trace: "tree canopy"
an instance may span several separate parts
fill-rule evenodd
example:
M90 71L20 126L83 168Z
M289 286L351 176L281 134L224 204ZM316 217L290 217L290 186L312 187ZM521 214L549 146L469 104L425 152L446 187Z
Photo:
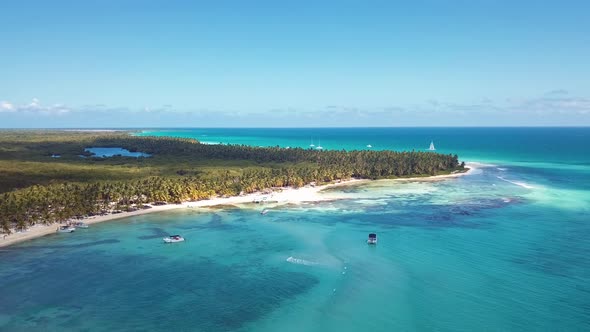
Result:
M10 232L11 227L25 228L36 223L51 223L64 221L71 218L141 208L148 203L161 202L176 203L206 199L215 196L231 196L259 191L266 188L291 186L300 187L313 182L322 183L340 179L358 178L375 179L416 176L426 176L463 170L463 164L459 164L457 156L423 151L355 151L333 150L321 151L298 148L287 149L278 147L261 148L242 145L206 145L192 139L132 136L127 133L89 133L54 131L40 132L7 131L0 133L0 179L0 225L3 232ZM83 150L88 147L118 147L149 154L153 157L126 157L96 158Z

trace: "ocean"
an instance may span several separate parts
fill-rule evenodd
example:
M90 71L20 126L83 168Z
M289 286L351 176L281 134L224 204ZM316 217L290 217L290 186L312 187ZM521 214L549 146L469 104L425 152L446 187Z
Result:
M262 217L259 205L247 204L237 207L180 210L144 215L95 225L71 234L57 234L0 249L0 331L127 331L131 330L232 331L557 331L590 331L590 128L416 128L254 129L163 129L142 131L139 135L191 137L210 144L222 143L307 148L313 143L327 149L367 149L426 150L432 140L438 152L455 154L476 168L468 175L436 182L384 180L330 189L323 193L334 200L274 207ZM170 233L184 234L186 242L167 246L160 238ZM377 233L379 242L374 247L365 244L368 233Z

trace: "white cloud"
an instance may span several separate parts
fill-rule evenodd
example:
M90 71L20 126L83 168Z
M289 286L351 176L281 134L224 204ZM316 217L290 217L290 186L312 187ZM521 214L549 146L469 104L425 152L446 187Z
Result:
M546 112L574 112L590 110L590 99L575 97L560 97L544 97L525 100L521 105L516 106L520 108L526 110Z
M15 109L14 105L8 102L4 101L0 101L0 112L11 112L15 110Z
M62 104L57 104L46 106L42 105L37 98L33 98L31 102L26 104L18 105L5 101L0 102L0 112L7 112L30 113L48 115L58 115L67 113L71 111L71 109Z
M37 108L41 105L39 105L39 100L37 98L33 98L32 102L28 105L29 107L33 108Z
M11 126L5 121L9 119L18 126L31 121L34 128L46 125L61 127L70 127L83 126L90 122L100 126L108 126L114 116L133 126L185 126L190 123L201 126L252 127L256 126L283 127L377 126L444 126L465 125L469 126L488 125L590 125L590 99L586 97L578 97L561 90L555 90L549 93L542 93L534 97L501 99L475 98L471 101L451 102L442 100L426 99L422 102L410 105L396 104L377 106L361 106L332 104L322 107L304 109L288 107L263 110L231 110L188 108L179 109L168 104L159 106L145 106L136 108L116 107L100 104L71 107L61 104L45 105L36 98L27 103L17 104L6 101L0 101L0 121L5 126Z
M556 90L550 93L547 93L539 97L533 97L517 99L515 98L509 98L499 101L487 98L471 103L437 102L428 101L424 104L416 105L413 109L420 112L431 110L442 112L457 112L479 114L490 113L503 114L507 113L520 114L524 113L545 114L557 113L564 114L586 114L590 109L590 99L581 97L570 96L565 90Z
M557 90L552 90L547 92L545 95L552 96L562 95L567 95L570 93L567 90L563 89L555 89Z

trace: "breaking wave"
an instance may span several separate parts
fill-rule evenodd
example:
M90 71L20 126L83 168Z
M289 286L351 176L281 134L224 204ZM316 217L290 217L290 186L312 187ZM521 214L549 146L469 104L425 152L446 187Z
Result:
M520 181L516 181L508 180L500 176L497 176L497 178L502 180L513 184L519 186L529 189L534 189L534 187L524 182Z
M471 162L467 162L466 165L466 166L470 167L469 166L477 168L482 167L497 167L497 165L488 163L484 163L480 162L470 161Z

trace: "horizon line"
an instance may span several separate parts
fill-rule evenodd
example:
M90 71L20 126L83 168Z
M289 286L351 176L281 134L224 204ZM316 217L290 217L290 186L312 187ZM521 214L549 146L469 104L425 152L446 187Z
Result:
M350 126L310 127L287 127L278 126L268 127L220 127L216 126L206 127L0 127L0 130L117 130L121 131L132 130L151 130L174 129L373 129L380 129L395 128L399 129L406 128L590 128L590 125L567 125L545 126L533 125L529 126L525 125L517 125L513 126Z

